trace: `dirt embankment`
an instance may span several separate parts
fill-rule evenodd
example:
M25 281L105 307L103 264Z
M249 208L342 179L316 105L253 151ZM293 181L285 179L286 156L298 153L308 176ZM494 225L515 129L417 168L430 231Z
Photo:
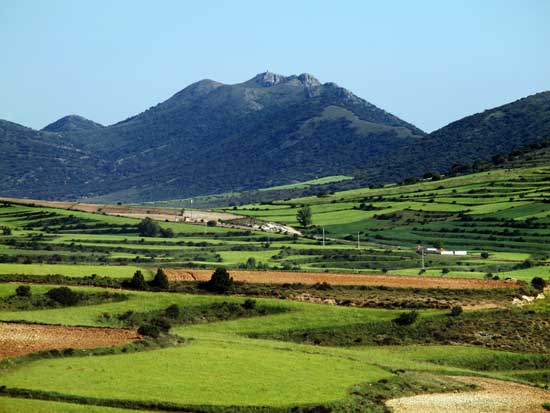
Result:
M542 389L506 381L475 377L452 377L455 379L466 383L481 386L480 390L466 392L427 394L389 400L386 404L396 413L439 413L443 412L464 413L531 413L546 412L542 404L550 401L550 392Z
M51 325L41 325L21 323L6 323L0 322L0 359L18 356L45 350L73 348L89 348L113 346L131 342L142 338L134 330L87 327L71 327Z
M438 277L420 276L406 276L375 274L316 273L304 272L262 271L230 270L231 276L237 281L253 283L265 283L274 284L297 283L310 284L325 283L336 285L353 285L382 286L408 288L433 288L466 289L507 288L516 288L520 285L514 281ZM194 269L174 269L166 268L165 271L170 281L205 281L209 280L213 272L212 270Z

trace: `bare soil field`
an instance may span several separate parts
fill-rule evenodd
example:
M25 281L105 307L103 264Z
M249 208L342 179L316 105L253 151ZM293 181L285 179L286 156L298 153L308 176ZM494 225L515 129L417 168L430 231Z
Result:
M443 412L466 413L531 413L546 412L542 405L550 400L550 392L545 390L525 385L504 381L475 377L453 377L454 379L478 386L482 389L467 392L429 394L388 400L387 404L396 413L439 413Z
M336 285L355 285L378 286L409 288L432 288L465 289L508 288L516 288L520 285L515 281L474 279L420 276L409 276L374 274L315 273L305 272L262 271L230 270L231 275L235 281L254 283L265 283L274 284L297 283L310 284L325 283ZM176 269L164 268L170 281L208 281L214 270L192 269Z
M19 323L0 323L0 359L18 356L45 350L72 348L87 348L104 347L124 344L142 338L134 330L84 327L70 327L51 325L42 325Z
M243 217L238 215L227 213L197 210L188 210L172 208L161 208L124 205L94 204L76 202L50 201L30 199L8 198L0 198L0 201L8 202L25 205L31 205L72 210L93 213L103 213L107 215L121 216L125 217L142 219L146 217L161 221L188 222L192 223L205 222L212 220L231 220Z

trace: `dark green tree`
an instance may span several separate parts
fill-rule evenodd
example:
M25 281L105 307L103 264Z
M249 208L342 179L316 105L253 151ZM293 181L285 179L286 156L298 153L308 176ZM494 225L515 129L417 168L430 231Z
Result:
M146 217L137 226L140 236L149 237L155 237L159 235L160 231L160 225L155 221L148 217Z
M147 290L148 288L147 284L141 271L137 270L134 274L129 284L130 289L141 290Z
M225 293L230 289L233 284L233 279L225 268L217 268L212 275L210 280L206 283L205 287L210 291L221 293Z
M16 295L20 297L24 297L28 298L31 297L32 293L31 292L31 287L27 285L21 285L16 288Z
M163 289L168 289L169 285L168 277L167 276L164 271L160 268L158 268L157 272L154 278L150 283L150 286L154 288Z
M312 214L311 209L310 207L306 205L298 210L296 216L296 218L299 223L302 227L307 227L311 225L312 223Z

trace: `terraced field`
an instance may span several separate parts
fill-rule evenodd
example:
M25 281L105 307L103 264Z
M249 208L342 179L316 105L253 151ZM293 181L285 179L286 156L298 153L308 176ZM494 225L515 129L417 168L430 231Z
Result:
M546 198L550 169L538 167L519 171L497 171L412 185L349 191L328 195L237 208L237 213L294 224L297 209L306 204L312 207L315 227L307 228L304 237L226 227L197 225L181 222L159 222L155 237L143 233L141 219L48 207L5 203L0 206L0 335L0 411L74 412L87 411L132 411L239 412L244 413L387 412L386 401L430 393L462 395L475 390L468 383L503 379L536 388L536 408L540 408L550 385L550 300L533 278L549 279L549 259L545 246L550 230ZM469 250L467 256L425 255L424 267L415 246L419 244ZM234 282L210 279L215 268L227 269ZM478 379L452 379L458 375Z

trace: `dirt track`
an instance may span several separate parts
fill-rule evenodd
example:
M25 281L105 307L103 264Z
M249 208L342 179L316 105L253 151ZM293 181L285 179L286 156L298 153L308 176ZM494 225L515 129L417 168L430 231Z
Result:
M139 335L134 330L84 327L71 327L48 325L40 325L20 323L0 323L0 359L32 353L44 350L74 348L90 348L112 346L127 343L139 339Z
M340 285L357 285L378 286L420 288L476 289L493 288L515 288L519 286L518 282L510 281L473 279L461 278L434 277L422 276L405 276L374 274L347 274L325 273L291 272L230 270L231 276L237 281L256 283L270 283L274 284L295 283L312 284L325 282L329 284ZM170 281L208 281L214 270L181 269L176 269L164 268Z
M492 413L496 412L503 413L531 413L546 412L542 404L550 401L550 392L542 389L510 382L476 377L452 377L460 381L481 386L481 390L466 392L428 394L389 400L386 404L392 408L395 413L451 413Z
M0 201L11 202L18 204L42 206L52 208L58 208L84 212L99 213L103 213L109 215L120 216L141 219L147 217L161 221L170 221L198 223L199 222L213 220L229 220L243 217L237 215L228 213L198 210L188 210L173 208L143 207L139 206L123 205L95 204L76 202L50 201L30 199L8 198L2 197Z

